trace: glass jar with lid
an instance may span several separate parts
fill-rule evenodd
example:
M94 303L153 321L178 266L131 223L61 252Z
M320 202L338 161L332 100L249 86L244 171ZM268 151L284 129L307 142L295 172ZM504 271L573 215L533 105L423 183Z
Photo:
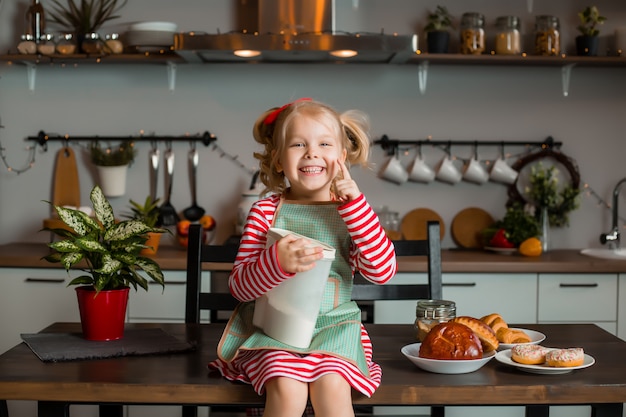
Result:
M418 300L416 308L416 313L415 328L417 332L417 338L422 341L428 332L436 325L440 323L446 322L456 317L456 307L455 302L446 300Z
M535 17L535 54L545 56L555 56L560 54L560 23L557 17L549 15L540 15Z
M499 55L516 55L521 53L521 43L520 32L521 22L519 18L515 16L501 16L496 19L496 31L497 29L495 40L495 53Z
M72 33L64 33L59 35L57 39L56 49L58 54L65 55L70 55L76 53L76 43L74 37Z
M101 54L103 47L103 43L98 33L93 32L85 34L83 39L81 43L81 48L83 53L90 54Z
M37 51L37 45L34 38L33 34L23 34L20 41L17 46L18 52L21 54L35 54Z
M474 12L467 12L462 15L461 22L460 53L465 54L474 54L478 55L483 53L485 49L484 26L484 17L482 14Z
M121 54L123 51L123 44L118 33L111 33L105 35L105 45L104 49L106 53L115 54Z
M40 54L45 55L53 55L55 51L54 35L50 34L42 34L37 45L37 50Z

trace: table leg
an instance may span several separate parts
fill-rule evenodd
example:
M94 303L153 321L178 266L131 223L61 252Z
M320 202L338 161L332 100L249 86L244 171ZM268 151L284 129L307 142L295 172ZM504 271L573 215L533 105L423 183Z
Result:
M38 404L38 417L69 417L69 404L61 402L39 401Z
M0 400L0 417L8 417L8 409L6 400Z
M615 403L613 404L594 404L590 407L592 407L592 412L591 417L621 417L623 414L623 403Z
M525 417L549 417L549 413L550 411L549 406L545 405L527 405L525 409Z

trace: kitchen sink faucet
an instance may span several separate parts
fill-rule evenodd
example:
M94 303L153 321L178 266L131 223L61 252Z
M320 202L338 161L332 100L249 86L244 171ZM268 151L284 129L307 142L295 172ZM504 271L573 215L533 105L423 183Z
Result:
M608 243L610 249L618 249L620 246L620 235L618 223L619 221L619 215L618 206L620 190L622 185L626 182L626 178L622 178L616 185L613 191L612 212L612 231L609 233L600 235L600 241L603 245Z

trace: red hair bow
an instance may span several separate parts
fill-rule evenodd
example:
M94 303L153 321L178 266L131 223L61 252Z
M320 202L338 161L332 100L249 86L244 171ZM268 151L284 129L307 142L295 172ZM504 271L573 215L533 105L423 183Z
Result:
M281 112L293 104L296 103L303 101L312 101L312 99L310 98L301 98L289 103L288 103L277 109L276 109L267 115L263 122L266 126L267 125L274 123Z

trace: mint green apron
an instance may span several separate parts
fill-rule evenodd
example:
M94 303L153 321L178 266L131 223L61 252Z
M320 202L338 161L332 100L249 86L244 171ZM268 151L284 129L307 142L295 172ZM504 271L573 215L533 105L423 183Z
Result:
M295 232L330 245L336 249L336 257L332 264L311 343L308 348L297 348L280 342L266 335L251 324L254 311L254 302L241 303L230 318L218 347L218 356L226 362L232 361L240 350L251 350L268 349L288 351L301 354L314 353L322 353L342 358L356 365L366 377L370 377L364 351L361 341L361 312L355 302L351 300L353 278L350 265L350 254L351 240L344 222L337 210L338 203L322 203L302 204L283 200L275 213L273 226Z

